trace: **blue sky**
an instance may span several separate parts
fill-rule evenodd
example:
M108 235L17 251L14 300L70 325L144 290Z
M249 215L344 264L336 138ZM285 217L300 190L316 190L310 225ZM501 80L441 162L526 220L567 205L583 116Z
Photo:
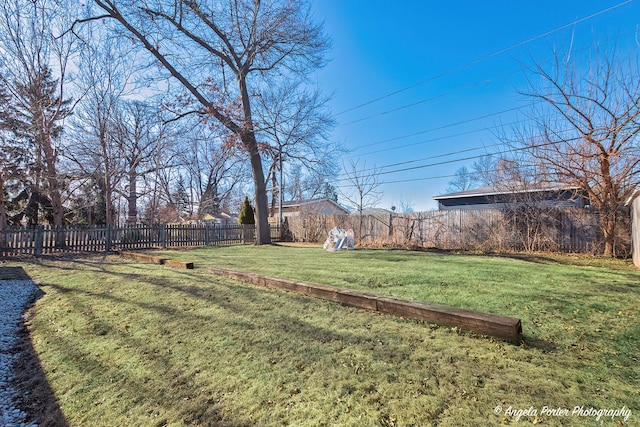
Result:
M532 101L518 93L527 88L522 65L545 61L552 57L553 47L580 52L593 45L610 45L616 40L619 49L632 55L640 49L640 1L546 1L469 1L445 2L404 0L395 2L375 0L314 0L313 13L322 20L333 45L329 55L330 63L314 76L314 83L324 92L332 95L331 107L338 124L332 135L333 140L342 144L346 150L345 159L380 168L383 197L378 206L388 209L405 199L417 211L437 208L432 196L445 193L452 174L461 166L471 166L472 160L429 166L424 165L497 151L496 128L508 128L505 124L523 119L523 109ZM594 14L599 14L562 30L553 31ZM413 167L418 168L395 173L384 173L392 170ZM450 153L476 149L460 154Z

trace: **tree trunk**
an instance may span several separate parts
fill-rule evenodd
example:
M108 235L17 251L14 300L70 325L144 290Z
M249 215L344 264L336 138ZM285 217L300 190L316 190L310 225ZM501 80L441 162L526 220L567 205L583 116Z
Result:
M255 200L256 240L256 245L271 244L271 239L270 226L268 220L268 199L266 189L266 185L262 163L262 159L260 155L257 142L253 128L253 122L250 104L250 99L246 84L246 76L242 74L238 76L238 86L240 91L242 103L244 129L241 130L241 139L245 149L249 155L254 182L255 192Z
M255 189L255 199L256 203L255 210L256 227L257 231L256 236L256 245L271 244L270 228L268 220L268 201L264 176L262 165L262 160L258 151L254 136L252 132L253 142L253 149L250 153L250 157Z
M602 230L604 237L604 243L605 243L603 256L612 257L616 255L615 250L616 237L617 219L617 214L615 211L611 212L606 211L608 208L604 207L605 211L601 213L600 217Z
M100 142L102 153L102 159L104 163L104 167L105 203L105 219L106 225L113 225L112 187L111 186L111 173L110 160L107 146L106 133L106 129L100 129Z
M5 201L4 194L4 183L1 172L0 174L0 231L5 229L7 226L7 218Z
M272 185L271 194L271 217L275 217L276 215L276 198L279 193L280 190L276 188L278 183L277 180L275 167L271 172L271 187Z
M46 177L49 188L48 191L50 200L52 205L54 220L54 226L62 227L64 220L64 214L60 189L56 168L56 160L57 156L51 142L51 135L45 134L43 137L43 150L45 155L46 173Z
M128 206L128 211L127 224L137 224L137 174L135 168L131 168L129 172L129 193L127 198Z

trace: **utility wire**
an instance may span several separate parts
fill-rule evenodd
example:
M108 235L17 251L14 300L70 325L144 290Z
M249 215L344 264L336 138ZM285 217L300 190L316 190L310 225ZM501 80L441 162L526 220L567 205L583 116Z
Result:
M482 81L474 83L470 85L424 99L389 110L374 114L339 125L336 127L342 127L368 120L378 117L386 115L432 101L452 95L461 92L478 87L505 77L519 73L521 70L503 75L493 79L486 79Z
M377 165L369 168L364 168L355 172L360 173L370 171L381 171L387 168L420 162L422 161L452 156L469 152L489 149L493 147L498 147L504 145L502 142L489 145L485 145L478 147L473 147L461 150L454 151L441 154L414 159L378 166ZM336 176L347 175L347 173L343 172L338 174L325 174L321 176L335 178ZM554 133L561 134L574 131L575 129L571 128L559 130ZM532 135L531 138L537 138L544 137L545 134ZM555 143L559 143L567 141L577 140L576 138L553 142ZM482 156L490 156L496 153L486 153ZM534 148L538 146L528 147L526 148ZM449 137L444 137L439 139L447 138ZM421 141L425 143L429 141Z
M574 21L510 46L464 64L458 67L448 70L406 87L402 88L366 102L360 104L335 114L337 116L359 109L363 107L380 101L420 86L432 81L446 76L452 74L489 59L500 55L562 30L586 21L595 17L609 12L632 2L634 0L627 0L615 5Z
M357 175L358 178L364 178L408 171L421 169L448 164L471 160L489 156L503 155L507 153L528 150L534 148L539 148L557 144L560 142L573 141L581 139L580 137L559 141L554 141L522 147L508 149L495 152L471 156L443 161L430 163L423 165L416 166L386 171L377 172L361 175ZM338 182L345 181L350 181L353 177L350 177L343 178L335 180ZM364 169L361 171L356 171L359 173L369 169ZM345 186L337 186L341 188Z
M448 178L453 178L461 175L468 176L476 175L478 173L471 171L468 172L444 175L423 177L419 178L415 178L399 180L389 181L384 181L378 182L379 185L383 185L399 183L415 182L432 180ZM492 169L485 172L489 173L493 173L500 172L500 169ZM517 166L531 167L535 167L535 165L531 164L524 165L520 164ZM340 188L345 188L350 186L337 186Z
M515 107L475 117L461 121L419 131L379 141L369 144L357 147L352 151L356 151L365 147L370 147L407 138L441 130L457 126L492 117L530 107L543 102L544 101L538 100L523 106Z
M373 114L344 123L342 123L336 126L338 128L383 116L442 98L482 86L523 72L521 68L498 76L473 83L467 86L427 98L423 99L388 110ZM607 39L606 43L612 41L617 42L624 37L627 37L631 35L637 36L638 32L638 28L633 31L621 34L617 36L612 40ZM576 51L572 50L573 55L592 49L592 45L588 45L583 48ZM553 61L554 57L551 57L541 62L542 64Z
M423 140L417 142L394 146L387 148L367 152L359 154L355 154L344 157L347 158L360 157L372 154L375 154L383 152L391 151L414 146L447 139L454 138L471 134L500 128L506 126L511 126L529 121L530 119L525 120L518 120L498 125L481 128L455 134Z

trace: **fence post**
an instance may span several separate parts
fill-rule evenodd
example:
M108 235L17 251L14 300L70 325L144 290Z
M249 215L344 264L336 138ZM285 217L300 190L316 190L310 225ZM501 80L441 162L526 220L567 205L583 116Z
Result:
M167 249L167 227L169 227L169 225L167 224L163 224L160 229L160 233L161 243L162 249L165 250Z
M111 232L112 228L111 224L106 225L105 238L105 252L110 252L112 247L112 239Z
M36 226L35 239L35 255L38 256L42 255L43 251L44 225L38 225Z

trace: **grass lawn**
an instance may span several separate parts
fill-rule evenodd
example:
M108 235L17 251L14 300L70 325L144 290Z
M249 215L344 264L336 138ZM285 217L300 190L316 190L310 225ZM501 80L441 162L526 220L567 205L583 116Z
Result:
M71 426L292 425L394 426L523 425L542 422L546 425L619 425L623 418L589 415L588 409L631 409L631 415L623 425L640 425L640 272L626 262L574 257L501 257L378 250L329 253L317 248L236 246L155 254L195 262L196 270L178 270L126 260L115 256L68 259L42 259L34 263L19 263L41 286L45 293L31 313L28 327L43 370L66 418ZM522 318L525 340L519 347L464 331L391 317L285 292L255 287L205 273L206 265L232 268L513 316ZM555 416L543 412L543 407L568 409L570 414ZM518 417L515 410L535 409L536 415ZM583 416L571 413L576 406L584 408Z

